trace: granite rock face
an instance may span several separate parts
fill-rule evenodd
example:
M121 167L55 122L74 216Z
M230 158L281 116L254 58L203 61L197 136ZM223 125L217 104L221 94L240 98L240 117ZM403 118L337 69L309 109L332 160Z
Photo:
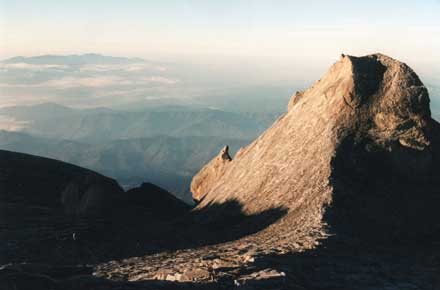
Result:
M210 162L194 177L192 190L194 199L200 200L197 209L232 200L239 202L247 213L253 214L278 206L288 208L289 214L265 232L272 232L276 228L287 230L282 224L287 223L291 230L300 230L306 233L318 229L330 228L334 231L342 230L346 235L393 236L410 231L412 236L437 233L439 227L434 220L439 220L434 205L439 202L439 182L436 177L439 171L439 124L431 118L428 92L416 74L405 64L381 54L375 54L362 57L343 55L322 78L305 91L296 93L289 103L288 112L277 120L274 124L252 143L240 150L233 160L224 161L218 156Z

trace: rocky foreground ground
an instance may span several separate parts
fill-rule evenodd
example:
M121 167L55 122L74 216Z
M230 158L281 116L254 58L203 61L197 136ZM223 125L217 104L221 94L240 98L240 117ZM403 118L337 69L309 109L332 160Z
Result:
M383 247L353 246L340 241L328 241L319 245L317 241L297 239L295 243L288 245L284 248L272 248L268 245L246 240L194 249L171 251L111 261L97 265L49 266L42 264L25 264L4 266L0 273L1 284L0 289L221 289L358 289L389 289L394 290L439 289L440 248L439 244L418 244L411 246L392 248L388 246Z

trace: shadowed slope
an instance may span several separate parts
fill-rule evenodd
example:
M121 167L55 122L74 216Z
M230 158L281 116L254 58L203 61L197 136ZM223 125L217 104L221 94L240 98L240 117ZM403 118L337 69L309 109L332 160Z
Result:
M144 184L125 193L114 180L89 170L56 160L24 154L0 150L0 239L2 243L0 250L0 264L13 261L35 261L73 263L77 262L81 263L105 259L109 256L123 255L127 252L123 245L134 243L131 235L124 236L126 228L131 226L144 234L154 228L153 224L171 220L188 212L190 207L164 190L151 184Z
M244 214L240 203L232 200L222 204L212 204L200 211L189 214L190 206L181 201L165 190L150 183L144 183L139 187L124 192L115 181L92 171L59 161L36 156L0 150L0 240L6 245L0 248L0 265L9 262L36 262L70 264L81 263L93 263L154 253L159 251L199 247L234 240L260 231L282 217L286 211L282 208L274 208L254 214ZM220 218L223 210L227 210L229 214L224 219Z

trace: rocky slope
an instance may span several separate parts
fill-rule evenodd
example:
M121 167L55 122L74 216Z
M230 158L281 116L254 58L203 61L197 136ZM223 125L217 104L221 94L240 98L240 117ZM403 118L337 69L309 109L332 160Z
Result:
M274 125L248 146L241 149L231 161L224 162L219 167L214 158L193 180L198 186L192 187L194 199L200 200L199 209L217 203L235 200L242 204L245 212L251 214L279 206L288 208L288 214L282 219L290 224L299 223L310 228L328 228L329 233L341 230L344 234L375 238L402 238L402 235L415 237L423 234L430 235L439 233L438 214L435 208L439 201L439 124L431 118L428 92L414 72L406 65L384 55L377 54L363 57L342 56L319 81L305 91L296 93L289 102L288 113L277 120ZM281 223L272 226L282 227Z

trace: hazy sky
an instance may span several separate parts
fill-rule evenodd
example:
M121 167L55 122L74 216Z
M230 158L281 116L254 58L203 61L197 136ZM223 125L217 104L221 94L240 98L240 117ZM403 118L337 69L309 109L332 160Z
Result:
M145 57L149 59L203 61L215 63L235 63L246 62L274 64L287 69L295 65L306 64L324 68L337 59L340 53L359 54L382 52L407 62L417 70L429 70L440 71L440 0L406 1L379 1L375 0L363 1L286 1L194 0L190 1L142 0L123 1L107 0L77 0L73 1L53 0L28 1L24 0L0 0L0 58L18 55L63 54L93 52L113 55Z

